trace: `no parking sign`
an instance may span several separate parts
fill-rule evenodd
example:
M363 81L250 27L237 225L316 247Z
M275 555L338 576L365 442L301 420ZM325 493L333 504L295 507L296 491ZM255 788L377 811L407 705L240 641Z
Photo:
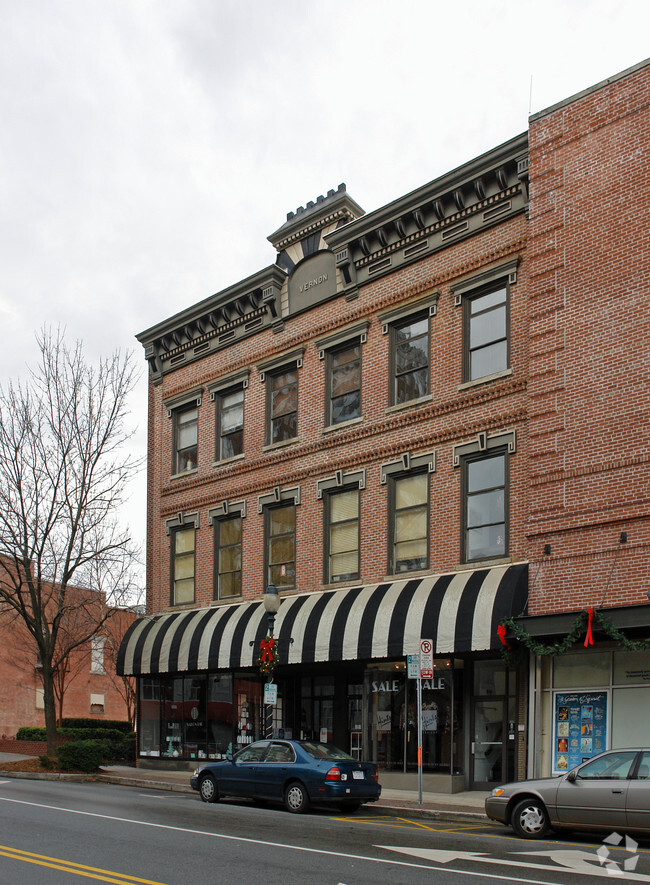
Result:
M433 679L433 644L431 639L422 639L420 643L420 679Z

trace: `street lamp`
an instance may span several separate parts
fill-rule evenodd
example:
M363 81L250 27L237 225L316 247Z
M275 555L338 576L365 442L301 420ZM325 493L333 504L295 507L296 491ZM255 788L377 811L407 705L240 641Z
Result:
M267 613L268 623L268 633L270 649L270 654L273 655L274 637L273 639L275 618L280 606L281 598L275 585L271 580L263 595L263 599L264 607ZM268 702L265 706L265 737L272 740L273 734L273 704ZM270 686L273 681L273 667L268 668L267 683ZM270 695L270 689L267 690Z

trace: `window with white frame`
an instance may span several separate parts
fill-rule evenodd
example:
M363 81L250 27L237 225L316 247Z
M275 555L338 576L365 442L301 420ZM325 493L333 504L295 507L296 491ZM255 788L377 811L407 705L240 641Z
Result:
M104 657L106 638L96 636L91 639L91 673L101 674L105 673Z

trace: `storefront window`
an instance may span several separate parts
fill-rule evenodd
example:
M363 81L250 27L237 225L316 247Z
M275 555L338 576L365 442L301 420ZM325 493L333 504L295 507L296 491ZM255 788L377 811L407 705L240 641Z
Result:
M142 677L140 681L140 705L138 727L139 749L141 755L148 756L160 756L160 733L161 705L160 682L157 677Z
M228 751L232 749L233 726L232 674L227 673L208 676L207 703L207 713L208 727L207 750L208 757L212 759L224 758Z
M610 652L589 654L580 653L576 654L567 654L554 659L554 688L588 688L593 686L608 685L610 681Z
M263 705L262 697L263 687L259 680L253 677L241 675L236 675L234 679L234 697L236 705L236 750L263 737Z
M207 707L206 698L207 678L204 674L193 677L184 677L183 714L183 754L186 758L195 759L206 759L206 719Z
M366 758L391 771L417 771L418 728L417 717L417 679L407 679L405 664L401 663L367 666L365 674L366 734L367 739ZM462 662L455 669L453 659L435 659L433 678L422 680L422 765L425 772L447 774L462 772L463 764L462 739L462 717L463 677Z
M401 663L387 664L367 667L365 675L367 714L367 758L388 770L402 770L404 766L405 739L408 740L409 733L416 729L415 694L410 705L407 699L405 664Z
M162 683L163 693L163 718L161 736L161 756L177 758L183 756L182 728L183 718L183 677L177 677Z

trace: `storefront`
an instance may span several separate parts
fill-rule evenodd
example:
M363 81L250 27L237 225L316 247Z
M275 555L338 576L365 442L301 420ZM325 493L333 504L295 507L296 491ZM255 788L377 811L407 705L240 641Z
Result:
M275 622L280 661L273 675L279 691L273 721L275 734L333 742L360 759L374 761L394 778L414 776L417 770L417 680L407 678L406 656L417 651L421 637L432 637L435 651L433 677L422 681L422 769L442 789L482 788L514 770L514 757L506 736L514 718L516 686L497 651L496 625L525 604L526 565L520 565L284 598ZM263 688L265 679L256 665L267 619L260 602L142 618L126 635L120 651L119 670L138 677L138 764L187 765L202 759L218 759L264 735Z
M618 632L619 641L615 642L605 631L594 628L594 645L586 648L582 641L560 655L531 655L529 717L540 725L529 745L528 769L531 777L562 773L605 750L646 745L650 726L650 649L634 647L635 638L643 640L638 645L645 645L650 606L631 606L626 608L606 610L606 623ZM532 618L522 621L538 643L545 638L551 621L556 630L554 638L568 632L576 618L575 614L545 618Z

